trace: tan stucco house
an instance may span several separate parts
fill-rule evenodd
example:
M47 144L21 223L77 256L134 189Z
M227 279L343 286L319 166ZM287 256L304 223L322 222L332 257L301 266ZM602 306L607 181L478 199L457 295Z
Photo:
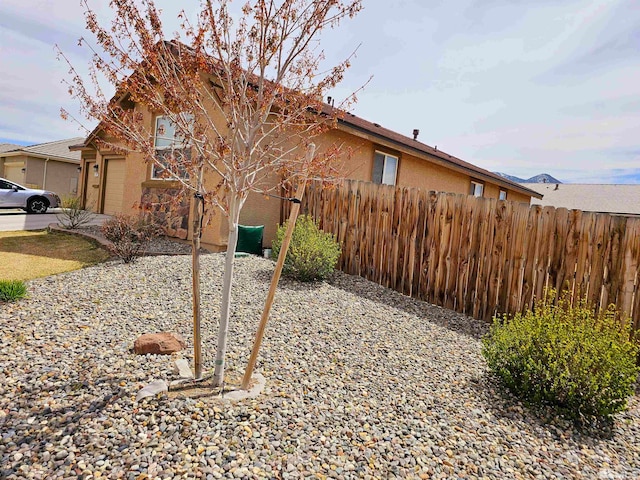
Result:
M80 152L70 151L69 147L83 141L82 137L73 138L27 146L8 144L0 144L0 177L31 188L45 189L55 192L62 197L78 194L79 179Z
M313 140L320 148L338 143L349 149L351 154L342 167L345 178L431 190L473 195L519 202L529 203L532 197L542 197L537 192L420 142L417 130L411 138L351 114L346 114L338 122L336 127ZM87 208L103 214L132 213L142 203L157 201L163 193L172 195L178 192L176 182L155 177L154 167L144 162L141 155L135 154L124 155L100 149L95 139L101 135L99 126L86 140L73 148L81 153L81 172L79 194ZM277 224L281 222L281 201L254 194L247 199L240 218L242 225L265 225L265 244L269 244L274 236ZM202 242L211 249L225 249L227 239L226 222L222 215L215 215L203 231ZM189 224L190 204L186 198L168 232L172 236L186 239L190 237ZM162 123L162 118L144 111L144 118L153 133Z

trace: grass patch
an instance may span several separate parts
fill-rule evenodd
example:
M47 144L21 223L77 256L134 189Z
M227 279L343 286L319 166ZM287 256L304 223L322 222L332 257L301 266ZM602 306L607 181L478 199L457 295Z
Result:
M92 242L77 236L58 233L50 233L46 231L17 231L13 232L0 232L0 279L11 280L28 280L74 270L102 262L109 258L109 254Z
M26 285L22 281L12 280L0 280L0 302L9 302L18 300L25 297L27 293Z

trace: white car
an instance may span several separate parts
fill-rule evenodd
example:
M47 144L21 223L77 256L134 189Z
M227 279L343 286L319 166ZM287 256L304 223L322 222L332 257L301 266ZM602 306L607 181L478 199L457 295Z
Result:
M48 208L57 208L60 204L60 198L53 192L44 190L30 189L0 177L0 209L19 208L31 213L36 213L41 214L46 212Z

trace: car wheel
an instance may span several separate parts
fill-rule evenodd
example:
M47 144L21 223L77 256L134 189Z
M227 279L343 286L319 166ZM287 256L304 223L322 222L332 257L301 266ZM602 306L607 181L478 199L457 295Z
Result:
M36 197L29 200L27 206L27 212L34 214L41 214L46 213L49 205L48 201L45 199L40 197Z

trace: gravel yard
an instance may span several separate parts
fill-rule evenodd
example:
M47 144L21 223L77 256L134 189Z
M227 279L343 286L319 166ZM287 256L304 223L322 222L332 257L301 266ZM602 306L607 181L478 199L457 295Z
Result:
M260 478L351 478L640 479L640 401L632 397L629 411L619 415L609 436L583 435L558 420L550 424L504 396L487 376L478 341L487 326L460 314L407 298L359 278L338 273L331 281L311 286L282 280L257 368L267 379L265 391L257 398L229 404L214 397L184 399L162 396L135 402L136 391L153 379L176 379L169 356L135 356L128 350L136 337L143 333L169 330L191 338L190 257L143 257L131 266L115 262L29 282L30 299L0 306L0 458L0 478ZM242 375L267 290L273 263L260 257L236 258L236 281L228 360L228 375ZM204 365L212 368L223 263L222 253L203 256Z

